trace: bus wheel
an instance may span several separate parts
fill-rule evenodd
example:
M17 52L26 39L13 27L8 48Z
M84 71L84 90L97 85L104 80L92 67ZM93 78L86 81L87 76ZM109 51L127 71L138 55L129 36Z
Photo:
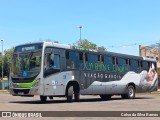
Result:
M47 99L47 96L40 96L40 99L42 103L45 103Z
M73 86L69 86L67 92L67 102L71 102L70 103L72 102L73 94Z
M105 100L110 99L111 99L112 95L100 95L101 99Z
M127 94L123 94L121 95L123 99L134 99L135 97L135 90L134 86L130 85L129 85L127 89Z
M74 98L77 103L80 99L80 94L78 93L74 93Z

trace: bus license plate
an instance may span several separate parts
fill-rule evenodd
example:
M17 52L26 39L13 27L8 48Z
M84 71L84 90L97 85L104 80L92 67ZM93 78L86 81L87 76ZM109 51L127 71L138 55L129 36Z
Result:
M18 95L24 95L24 92L18 92Z

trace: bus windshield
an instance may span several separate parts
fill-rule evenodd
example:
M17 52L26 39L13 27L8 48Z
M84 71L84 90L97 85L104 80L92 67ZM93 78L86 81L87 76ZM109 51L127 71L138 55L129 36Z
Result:
M41 60L42 50L37 50L33 51L21 52L16 52L13 54L12 65L12 77L33 77L37 75L40 71L41 64Z

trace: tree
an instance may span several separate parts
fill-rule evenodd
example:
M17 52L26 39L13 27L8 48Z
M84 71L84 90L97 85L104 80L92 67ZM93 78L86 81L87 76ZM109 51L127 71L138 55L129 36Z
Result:
M4 55L1 55L0 58L0 74L2 77L2 59L3 61L3 76L9 76L10 68L11 64L11 60L14 48L9 49L4 51Z
M80 40L73 44L73 46L79 49L82 49L86 50L90 49L95 50L104 51L107 49L103 46L98 46L94 43L93 43L86 39L82 39L84 40Z

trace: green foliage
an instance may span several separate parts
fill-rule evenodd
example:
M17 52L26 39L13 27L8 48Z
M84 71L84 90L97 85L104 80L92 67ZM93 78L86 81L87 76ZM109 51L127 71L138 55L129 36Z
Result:
M77 41L74 45L73 43L73 46L79 49L80 49L89 50L87 49L95 50L104 51L107 49L103 46L98 46L94 43L93 43L86 39L81 40Z
M4 55L1 55L0 58L0 74L2 77L2 59L3 61L3 76L9 76L10 67L11 65L11 61L12 55L14 48L12 48L4 51Z

